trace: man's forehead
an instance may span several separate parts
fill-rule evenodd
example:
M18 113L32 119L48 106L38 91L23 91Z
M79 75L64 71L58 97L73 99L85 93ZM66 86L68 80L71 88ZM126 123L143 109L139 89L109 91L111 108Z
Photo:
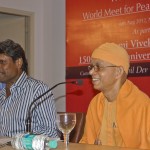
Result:
M91 61L92 64L101 64L99 65L103 64L101 65L105 64L108 64L112 65L112 64L106 61L100 59L94 58L92 58Z
M11 60L13 59L9 56L3 53L0 54L0 59L3 60L1 59L6 60Z

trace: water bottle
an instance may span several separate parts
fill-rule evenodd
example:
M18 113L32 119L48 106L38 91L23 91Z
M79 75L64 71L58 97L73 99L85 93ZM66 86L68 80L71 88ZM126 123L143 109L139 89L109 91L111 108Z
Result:
M24 150L21 140L24 135L25 134L17 134L17 135L12 137L11 144L14 149L20 150Z
M40 150L53 149L57 147L57 140L58 142L59 138L51 138L45 135L38 135L30 134L26 133L28 134L18 134L12 138L11 145L12 143L12 147L18 150Z
M32 148L35 150L46 150L53 149L57 147L57 140L58 142L59 138L51 138L44 135L37 135L39 136L35 136L32 142Z

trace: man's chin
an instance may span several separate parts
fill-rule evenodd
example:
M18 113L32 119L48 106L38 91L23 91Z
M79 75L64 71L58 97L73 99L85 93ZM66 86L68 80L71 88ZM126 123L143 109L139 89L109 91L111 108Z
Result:
M100 86L97 85L93 85L93 88L96 90L100 91Z

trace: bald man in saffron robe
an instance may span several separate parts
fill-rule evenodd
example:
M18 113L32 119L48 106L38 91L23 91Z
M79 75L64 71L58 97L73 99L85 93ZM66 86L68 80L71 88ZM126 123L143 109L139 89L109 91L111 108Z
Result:
M150 98L143 92L134 84L130 81L127 78L129 67L130 67L129 56L126 50L118 45L114 43L105 43L100 46L93 51L91 58L91 65L87 68L89 68L89 73L91 76L94 89L101 91L92 99L89 105L86 117L86 122L83 136L79 143L98 144L111 146L128 147L133 148L150 149Z

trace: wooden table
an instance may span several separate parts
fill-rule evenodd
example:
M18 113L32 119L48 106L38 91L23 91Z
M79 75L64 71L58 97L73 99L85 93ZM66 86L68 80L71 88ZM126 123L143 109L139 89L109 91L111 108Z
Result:
M56 149L53 150L141 150L139 149L124 148L116 147L105 146L95 145L81 144L73 143L69 143L69 144L68 148L66 148L64 143L60 142L59 141L58 146ZM1 147L0 150L15 150L10 146L3 146L5 147Z
M108 146L95 145L87 144L72 143L69 143L69 144L68 148L66 148L64 143L60 142L62 143L58 143L58 146L56 150L141 150L139 149L125 148L116 147Z

